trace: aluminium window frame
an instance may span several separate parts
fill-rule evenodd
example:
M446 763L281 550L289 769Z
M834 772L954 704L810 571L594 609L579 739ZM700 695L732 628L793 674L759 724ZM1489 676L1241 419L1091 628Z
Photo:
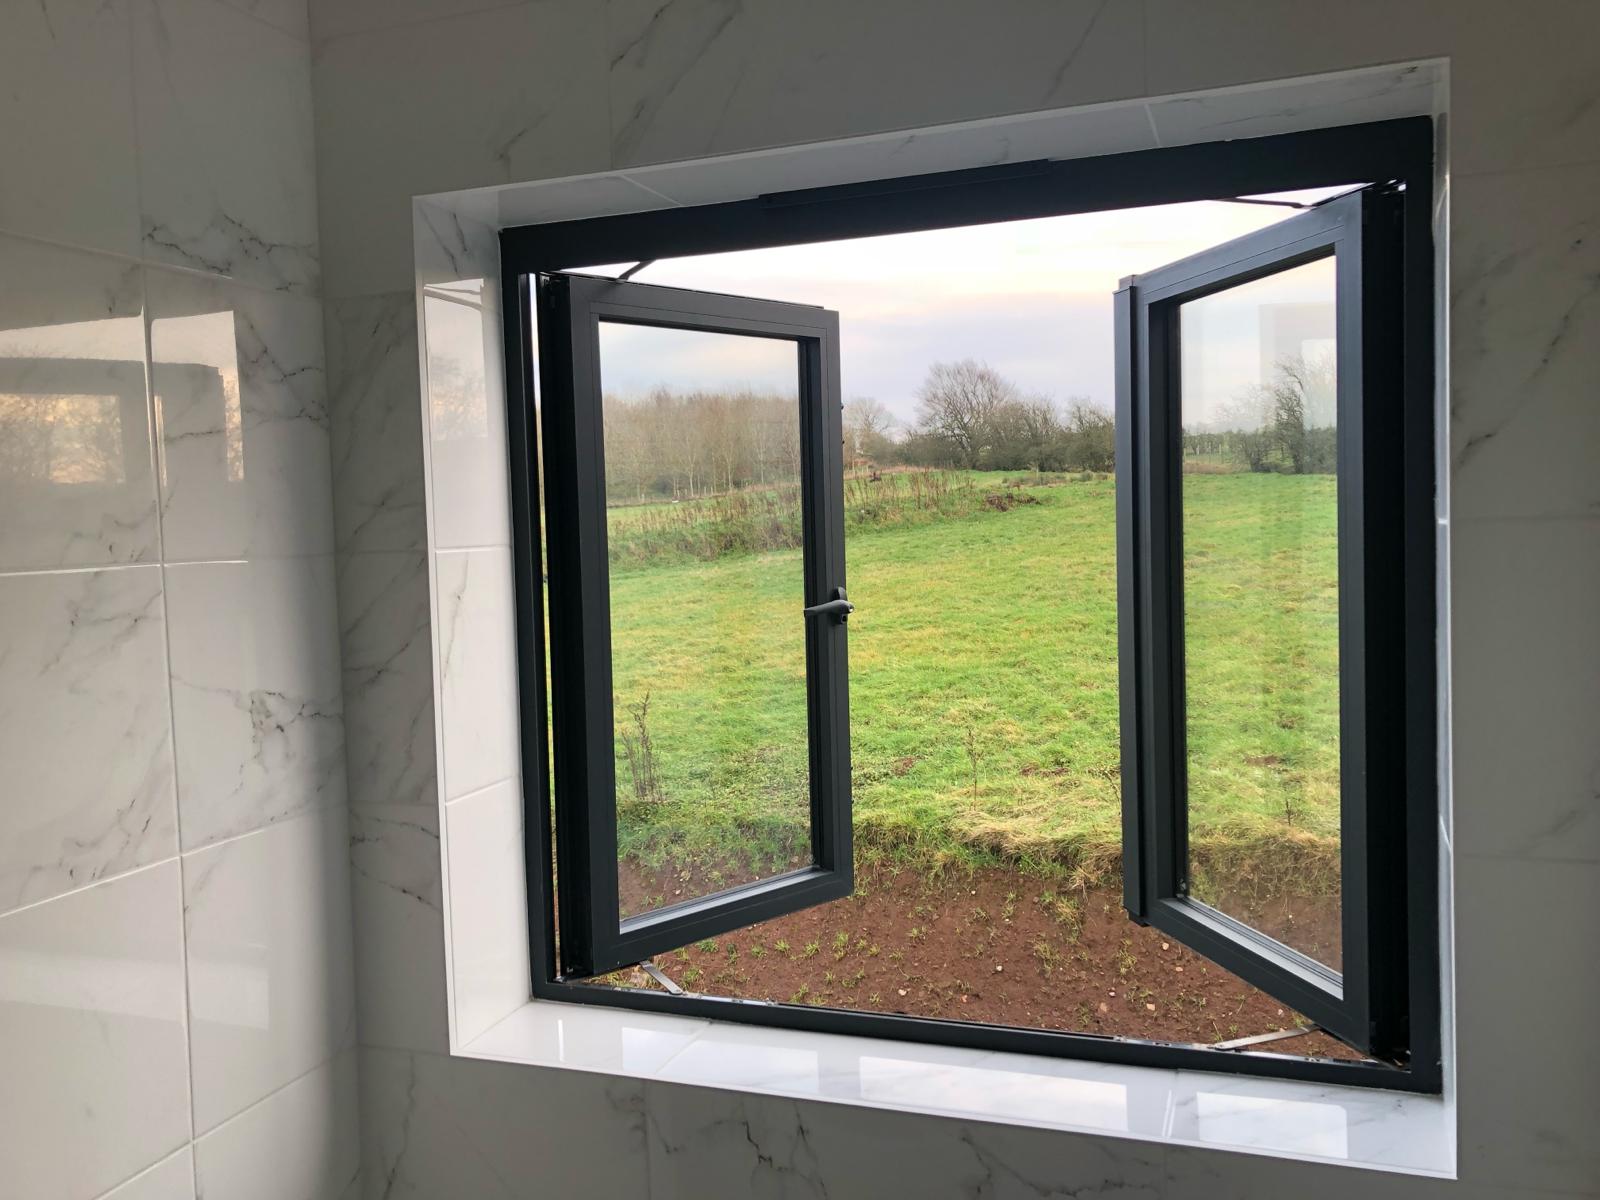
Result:
M551 687L575 698L552 712L557 869L564 878L584 878L587 885L558 892L561 972L570 977L596 976L696 941L850 894L853 878L845 621L804 614L803 606L820 605L845 588L842 437L837 313L822 308L560 272L539 274L534 281L541 336L542 432L553 466L546 495L550 622L569 634L551 646ZM625 917L619 911L617 806L596 799L616 795L608 544L599 329L602 322L786 341L795 347L802 506L803 587L794 596L794 618L804 628L811 864L805 867Z
M500 235L512 508L532 992L535 997L770 1026L1085 1060L1437 1093L1443 1081L1440 977L1435 500L1433 122L1417 117L1278 135L1059 161L1043 161L794 191L723 203L506 228ZM606 262L629 262L1013 220L1234 197L1367 182L1392 183L1402 194L1400 338L1403 382L1395 536L1403 553L1402 656L1407 687L1399 709L1397 740L1403 760L1404 845L1390 848L1405 874L1406 994L1409 1058L1404 1064L1318 1060L1261 1051L1242 1052L1148 1040L615 987L566 979L559 972L555 905L538 487L537 436L531 425L536 335L529 278Z
M1381 184L1338 196L1275 224L1125 280L1116 295L1118 465L1125 469L1118 497L1118 608L1133 618L1119 622L1120 694L1135 701L1123 711L1124 905L1135 920L1153 925L1297 1010L1352 1045L1386 1061L1406 1056L1406 981L1405 870L1389 857L1403 841L1404 758L1398 730L1408 683L1397 648L1404 644L1404 561L1392 514L1399 510L1402 360L1400 349L1400 194ZM1305 264L1332 259L1336 276L1338 602L1342 965L1337 970L1192 896L1190 888L1181 380L1182 313L1184 305Z

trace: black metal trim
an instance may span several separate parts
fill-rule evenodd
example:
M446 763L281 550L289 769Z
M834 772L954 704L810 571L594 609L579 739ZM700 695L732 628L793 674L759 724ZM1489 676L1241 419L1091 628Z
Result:
M843 470L837 314L820 308L563 273L537 275L545 446L553 464L546 492L553 691L571 701L556 706L554 797L556 863L567 885L558 892L561 974L569 978L601 974L697 940L851 894L853 879L849 758L846 631L843 623L805 619L803 607L823 603L844 587ZM598 328L603 321L768 338L794 342L799 401L804 581L794 618L803 623L806 649L812 866L627 918L620 913L605 483Z
M502 231L501 245L507 297L526 291L528 276L593 264L791 244L1380 180L1403 187L1402 284L1393 300L1402 306L1403 393L1394 407L1402 430L1399 479L1405 616L1403 719L1393 732L1404 756L1403 844L1390 845L1384 869L1404 874L1405 1005L1396 1026L1411 1052L1406 1064L1348 1063L1079 1034L606 987L563 980L555 970L556 916L548 886L528 888L534 996L759 1024L1069 1058L1437 1093L1442 1085L1439 976L1435 590L1434 571L1432 121L1410 118L1285 135L967 172L953 172L688 208L554 223ZM542 684L542 668L528 665L544 596L527 564L539 562L539 515L514 479L513 497L530 875L550 881L549 804ZM532 359L532 327L509 302L505 307L513 474L528 468L518 428L527 424L531 396L518 393L512 367ZM1152 626L1141 610L1119 623L1121 661L1149 660ZM1119 522L1144 527L1151 497L1118 491ZM1124 865L1136 882L1153 871L1149 845L1136 837ZM1126 614L1130 590L1151 586L1119 553L1119 603ZM1118 294L1117 317L1137 346L1145 335L1128 294ZM1142 684L1121 703L1149 720L1153 689ZM1137 741L1123 787L1136 786L1151 756ZM1126 462L1136 430L1119 418L1117 453ZM1148 387L1149 381L1119 368L1119 389Z

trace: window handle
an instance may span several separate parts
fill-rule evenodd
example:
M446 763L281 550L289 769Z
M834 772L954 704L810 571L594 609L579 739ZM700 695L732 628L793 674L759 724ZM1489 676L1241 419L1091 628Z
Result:
M839 623L844 623L855 606L846 598L846 590L842 587L834 588L834 598L819 604L807 607L803 611L806 616L828 616L836 618Z

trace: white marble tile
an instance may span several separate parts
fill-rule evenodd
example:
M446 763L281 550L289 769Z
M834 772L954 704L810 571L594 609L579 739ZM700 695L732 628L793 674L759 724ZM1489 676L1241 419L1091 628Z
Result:
M138 186L127 0L42 0L38 3L6 6L6 36L0 40L0 77L6 81L0 100L0 146L5 146L5 170L0 173L0 230L131 255L139 253Z
M1307 0L1223 0L1199 6L1188 0L1148 0L1147 13L1148 92L1157 95L1436 57L1450 57L1451 159L1455 172L1600 160L1600 82L1590 56L1573 51L1600 38L1600 8L1582 1L1542 0L1529 12L1443 0L1354 0L1334 6Z
M1143 102L1133 101L1071 112L968 122L872 136L823 145L804 145L726 156L705 161L632 169L624 177L682 204L693 205L753 197L767 193L1050 158L1072 158L1153 148L1156 143Z
M1600 471L1595 468L1600 445L1600 340L1591 335L1600 315L1600 169L1599 165L1485 176L1458 176L1452 181L1451 326L1451 480L1453 517L1600 514Z
M160 447L164 545L166 561L330 552L333 547L328 409L320 306L314 301L177 272L148 271L152 370Z
M308 0L220 0L224 4L250 15L303 41L310 39Z
M1578 1195L1511 1186L1482 1184L1464 1175L1455 1180L1350 1168L1298 1160L1173 1146L1167 1153L1165 1200L1217 1200L1222 1197L1293 1197L1297 1200L1429 1200L1575 1200Z
M309 46L215 0L131 0L134 5L135 81L139 132L143 253L149 260L227 276L269 289L315 294L319 287L317 211Z
M318 0L312 5L311 24L313 41L320 43L330 38L365 32L421 21L430 21L524 2L524 0Z
M635 1080L419 1053L364 1049L361 1056L362 1168L369 1198L472 1197L476 1200L510 1200L531 1195L604 1197L608 1200L644 1200L648 1193L642 1084Z
M427 285L422 292L427 374L433 547L442 549L510 544L510 513L502 331L496 279L469 279L456 283Z
M501 549L441 552L435 555L437 626L435 633L443 756L441 770L447 801L516 775L519 770L518 724L512 584L509 551Z
M504 188L495 193L496 222L503 227L653 210L673 206L673 201L635 184L619 174L608 173Z
M1452 528L1452 605L1455 843L1461 852L1600 862L1600 620L1596 617L1600 585L1600 517L1585 520L1457 522Z
M1600 1042L1589 1035L1598 981L1593 948L1600 944L1600 865L1462 856L1456 859L1456 998L1462 1177L1488 1185L1583 1192L1600 1180L1600 1145L1593 1136L1593 1114L1600 1110Z
M436 748L426 555L419 553L354 554L340 560L338 574L346 757L349 795L352 806L437 804Z
M446 1052L449 1048L438 809L434 806L385 806L370 808L352 807L350 819L352 896L355 932L355 965L359 1030L363 1045Z
M418 199L413 206L414 251L417 282L424 285L466 283L491 304L498 304L497 285L499 262L499 241L495 219L498 209L493 191L478 190L451 194L443 205L430 199ZM480 299L475 294L463 298Z
M334 480L333 495L337 542L341 552L419 550L425 546L423 422L415 292L407 291L326 302Z
M1150 119L1163 147L1301 131L1336 124L1352 124L1410 116L1432 116L1440 73L1434 68L1412 64L1333 75L1315 80L1295 80L1277 84L1264 84L1155 101L1149 105Z
M354 1047L300 1077L198 1140L194 1147L199 1200L342 1200L356 1180L360 1163L357 1062Z
M978 15L959 6L919 4L909 0L864 5L835 2L797 6L774 1L745 5L729 0L707 0L665 5L656 0L612 0L609 49L614 164L622 167L682 158L1138 95L1143 90L1141 5L1123 0L1080 0L1050 5L1003 0Z
M151 566L102 571L0 576L0 761L5 764L5 799L0 804L0 913L175 854L177 831L162 622L161 569Z
M183 856L195 1128L202 1135L355 1042L355 1024L347 821L343 809L313 814Z
M706 1195L779 1197L812 1200L863 1200L890 1195L1011 1198L1064 1196L1151 1200L1161 1195L1163 1149L1156 1146L1038 1130L1017 1130L905 1114L653 1083L646 1085L652 1199L683 1200Z
M0 235L0 355L0 557L0 570L106 565L153 561L158 550L149 407L146 398L140 268L127 262Z
M186 1145L182 1150L163 1159L120 1186L105 1194L102 1200L196 1200L192 1149Z
M709 1022L684 1016L659 1014L537 1000L524 1005L471 1041L465 1052L482 1058L645 1077L653 1076L709 1026Z
M334 39L319 46L315 68L319 124L318 159L328 294L348 297L411 287L412 196L605 169L610 163L605 74L604 5L590 0L552 0L541 4L522 4ZM438 47L447 41L453 53L439 56Z
M451 956L455 1029L458 1042L468 1042L528 1001L531 993L521 789L519 781L505 781L445 806L450 902Z
M189 1128L184 1029L183 941L178 865L174 860L0 918L0 1111L4 1150L0 1155L0 1194L11 1200L90 1200L186 1142Z
M174 565L165 568L182 839L185 850L256 829L303 811L343 805L346 791L336 599L332 557Z

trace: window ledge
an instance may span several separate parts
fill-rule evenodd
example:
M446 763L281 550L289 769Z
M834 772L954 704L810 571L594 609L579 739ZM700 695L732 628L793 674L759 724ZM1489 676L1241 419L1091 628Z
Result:
M1448 1097L980 1051L757 1026L538 1000L526 1004L457 1051L466 1056L905 1112L1241 1152L1443 1178L1455 1178L1455 1107Z

